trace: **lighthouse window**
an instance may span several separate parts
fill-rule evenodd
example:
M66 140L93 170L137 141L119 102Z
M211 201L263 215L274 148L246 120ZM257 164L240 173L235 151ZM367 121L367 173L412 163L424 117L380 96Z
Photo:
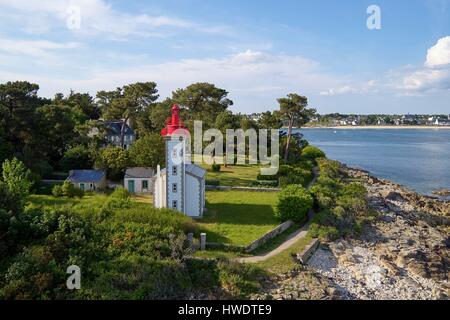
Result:
M173 166L172 169L172 175L176 176L177 174L177 166Z
M175 199L172 203L172 208L177 209L178 205L177 207L177 202Z
M177 191L177 185L178 184L174 183L172 185L172 192L176 193Z

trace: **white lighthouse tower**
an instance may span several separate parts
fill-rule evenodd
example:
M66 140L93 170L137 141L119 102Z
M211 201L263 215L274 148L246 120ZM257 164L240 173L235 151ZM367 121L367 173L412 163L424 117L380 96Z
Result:
M190 134L179 118L179 107L175 104L172 108L172 117L167 120L166 127L162 130L162 134L165 140L166 168L162 170L158 167L154 185L154 206L157 208L170 208L181 212L192 217L201 217L205 206L205 182L206 170L190 163L190 152L188 146Z

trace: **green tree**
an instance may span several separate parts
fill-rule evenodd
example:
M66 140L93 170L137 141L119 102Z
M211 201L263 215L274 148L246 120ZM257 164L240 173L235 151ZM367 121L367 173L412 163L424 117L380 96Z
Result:
M38 117L36 113L36 109L41 106L50 102L49 100L39 98L37 94L40 86L24 81L17 81L15 82L8 82L4 84L0 84L0 126L5 144L8 148L9 157L15 155L21 158L29 168L37 171L36 166L41 164L47 160L45 152L45 147L47 143L44 136L45 131L41 129Z
M150 134L140 138L133 144L129 150L129 155L131 163L135 166L140 167L147 167L156 168L157 164L163 165L165 162L165 142L160 134L154 133L155 134Z
M290 142L292 136L292 132L293 126L299 127L308 122L310 117L316 113L316 110L307 108L308 106L308 100L306 96L303 96L294 93L288 94L287 98L281 98L277 100L280 106L280 113L288 122L288 128L286 148L285 150L284 157L285 162L288 161Z
M89 149L83 145L76 145L65 152L62 160L61 161L61 166L63 170L67 171L77 169L77 170L84 169L88 169L92 168L93 164L91 157L91 153Z
M75 130L75 124L74 113L70 107L63 105L49 104L51 105L45 105L37 109L37 113L39 117L39 127L41 131L45 133L44 139L46 143L42 147L46 154L52 161L53 168L61 160L67 147L76 136Z
M262 113L258 121L258 124L260 128L265 129L278 129L282 127L283 123L280 115L279 112L274 111L274 112L267 111Z
M129 120L134 121L146 111L159 97L156 83L152 82L138 83L127 85L114 91L108 92L102 91L97 94L98 103L102 110L103 115L106 119L113 120L121 119L123 123L121 130L121 146L124 147L124 140L126 124Z
M66 97L60 93L56 94L53 102L56 104L69 106L74 114L77 115L77 124L81 124L88 120L96 120L100 118L100 110L97 104L92 96L88 93L77 93L71 90L70 94Z
M32 174L30 170L20 161L15 158L11 160L5 160L2 166L2 172L3 180L6 185L12 194L19 194L22 198L26 197L29 193L33 184Z
M228 97L228 93L226 90L218 88L213 84L207 83L194 83L183 89L179 89L173 92L172 98L173 102L178 104L188 111L187 116L189 120L202 120L206 126L214 123L218 114L226 110L230 106L234 104Z
M122 148L110 146L110 147L105 148L100 151L98 159L97 158L95 166L100 169L107 170L108 175L111 179L118 180L123 179L123 174L125 170L130 164L130 160L128 152Z

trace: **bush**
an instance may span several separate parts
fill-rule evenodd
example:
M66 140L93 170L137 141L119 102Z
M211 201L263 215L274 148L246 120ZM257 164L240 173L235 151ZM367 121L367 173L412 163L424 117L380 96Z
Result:
M24 163L15 158L11 160L5 160L2 165L2 170L3 180L6 185L13 194L17 194L22 197L26 197L29 193L34 183L32 174L30 170L24 165Z
M62 190L62 185L54 185L52 189L52 195L58 198L63 197L64 195L63 188Z
M76 197L81 198L84 196L84 191L80 189L75 187L74 184L69 181L65 181L61 187L62 193L64 197L72 198Z
M212 164L211 166L211 170L214 172L220 172L221 168L221 165L219 164Z
M116 188L110 196L110 197L119 199L126 200L130 198L130 193L124 187L120 186L121 187Z
M288 175L282 177L281 176L279 180L280 182L280 186L283 187L290 185L301 185L305 187L306 187L313 178L313 174L309 171L301 168L296 167L292 169Z
M289 185L280 192L276 209L275 216L279 219L283 221L292 220L299 223L304 222L307 218L308 211L312 208L313 202L313 198L306 189L299 185Z
M206 180L206 182L205 182L207 186L220 186L220 181L218 180Z
M307 159L314 160L318 159L319 158L325 158L326 156L324 152L318 148L313 146L306 146L302 151L302 157Z
M270 188L277 188L279 185L277 180L274 181L272 180L263 181L265 180L260 180L258 181L252 181L251 184L252 187Z
M264 181L276 181L278 180L278 176L276 175L271 175L271 176L259 174L257 176L257 180Z

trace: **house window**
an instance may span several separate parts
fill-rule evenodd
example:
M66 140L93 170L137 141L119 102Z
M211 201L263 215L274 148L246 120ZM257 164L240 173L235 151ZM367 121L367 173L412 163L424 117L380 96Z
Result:
M176 193L177 191L177 183L173 183L172 186L172 192Z
M172 207L173 209L177 209L178 207L177 203L178 205L177 200L173 200L172 203Z
M173 166L172 169L172 175L176 176L177 174L177 166Z
M143 180L142 183L142 189L144 190L148 190L148 180Z

